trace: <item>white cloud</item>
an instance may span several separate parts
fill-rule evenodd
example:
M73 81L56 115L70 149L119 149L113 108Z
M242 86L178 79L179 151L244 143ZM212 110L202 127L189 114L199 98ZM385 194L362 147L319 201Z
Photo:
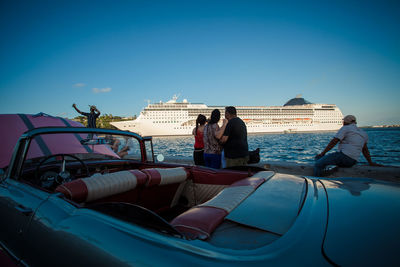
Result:
M72 86L77 87L83 87L87 85L84 83L77 83Z
M104 88L98 89L100 88L94 88L92 89L94 93L107 93L111 91L112 89L108 87L109 88Z

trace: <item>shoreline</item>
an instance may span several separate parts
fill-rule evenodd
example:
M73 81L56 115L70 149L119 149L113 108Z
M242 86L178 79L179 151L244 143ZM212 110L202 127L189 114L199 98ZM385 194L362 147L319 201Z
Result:
M382 181L386 181L400 183L400 167L394 166L383 166L383 167L364 165L356 165L350 168L338 168L338 170L323 178L337 178L341 177L362 178L370 178ZM249 166L255 166L264 168L275 172L293 175L309 176L313 176L313 164L301 163L295 163L280 161L261 161L256 164L249 164ZM166 156L163 162L168 163L176 163L190 165L194 165L193 159L186 157L170 157Z

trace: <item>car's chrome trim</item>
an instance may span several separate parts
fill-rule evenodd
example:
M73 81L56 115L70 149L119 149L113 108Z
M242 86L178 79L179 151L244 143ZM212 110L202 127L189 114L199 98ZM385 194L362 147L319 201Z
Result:
M17 143L14 149L10 164L5 175L1 178L0 182L8 178L17 178L21 173L24 162L31 142L34 137L47 134L72 133L76 134L81 133L86 133L118 135L123 135L135 138L140 142L142 153L142 161L148 161L146 151L146 142L150 141L150 146L152 158L153 159L149 159L154 162L154 153L152 141L152 137L150 136L143 137L136 133L129 132L125 131L108 129L93 128L77 127L40 127L29 130L22 134Z

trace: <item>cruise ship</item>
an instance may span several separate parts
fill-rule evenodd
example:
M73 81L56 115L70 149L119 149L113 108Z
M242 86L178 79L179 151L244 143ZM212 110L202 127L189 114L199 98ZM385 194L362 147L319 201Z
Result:
M342 120L343 116L339 108L334 104L316 104L308 102L300 94L294 98L290 100L282 106L235 106L237 110L237 114L246 124L248 133L292 133L303 132L336 131L342 126ZM176 94L172 99L166 102L150 103L141 111L137 119L129 121L111 122L112 125L121 130L134 132L144 136L178 136L191 135L198 115L203 114L208 118L211 114L212 110L217 109L221 110L221 122L224 115L225 106L210 106L200 103L190 103L185 99L179 103Z

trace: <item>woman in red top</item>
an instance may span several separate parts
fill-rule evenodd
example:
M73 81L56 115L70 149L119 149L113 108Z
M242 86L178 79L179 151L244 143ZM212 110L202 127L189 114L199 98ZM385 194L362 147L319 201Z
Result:
M204 166L204 155L203 157L204 151L204 143L203 138L204 130L206 122L206 118L203 114L199 114L196 120L196 126L193 130L192 134L193 134L195 138L194 151L193 156L195 165L200 165Z

